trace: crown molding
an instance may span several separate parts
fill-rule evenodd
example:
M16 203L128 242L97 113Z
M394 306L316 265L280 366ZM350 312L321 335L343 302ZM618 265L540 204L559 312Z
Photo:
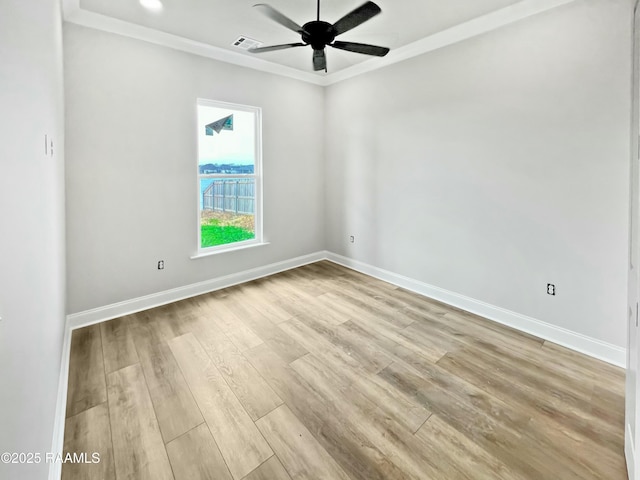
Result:
M534 15L571 3L577 0L525 0L436 33L417 41L391 51L387 56L380 58L373 58L334 73L323 75L307 72L185 38L85 10L80 7L80 0L62 0L63 17L66 22L117 34L236 65L303 81L320 86L327 86L442 48L494 30Z
M391 51L388 55L379 59L374 59L354 65L325 77L329 85L409 59L471 38L497 29L523 19L575 1L576 0L523 0L517 3L457 25Z
M235 65L291 78L322 86L326 85L326 77L270 62L251 56L231 51L176 35L88 11L79 7L79 0L63 0L63 15L66 22L132 38L158 45Z

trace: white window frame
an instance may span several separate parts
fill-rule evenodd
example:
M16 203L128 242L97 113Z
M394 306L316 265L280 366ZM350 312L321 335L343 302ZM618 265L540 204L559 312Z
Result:
M198 106L208 106L231 110L249 112L253 113L255 122L254 127L254 174L200 174L198 154L196 156L196 190L197 200L196 204L197 218L197 252L194 258L231 251L264 244L263 240L262 189L262 108L207 99L198 98L196 104L196 124L198 116ZM208 247L202 248L201 243L201 210L200 206L201 186L201 180L207 178L255 178L254 222L255 234L253 239L246 240ZM198 124L196 131L196 142L199 143L200 129L205 127Z

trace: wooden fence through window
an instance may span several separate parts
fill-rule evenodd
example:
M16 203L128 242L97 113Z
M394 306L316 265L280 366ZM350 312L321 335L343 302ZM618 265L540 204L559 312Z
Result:
M255 204L255 178L232 178L230 179L216 179L202 192L202 205L203 210L210 210L226 212L238 214L254 214Z

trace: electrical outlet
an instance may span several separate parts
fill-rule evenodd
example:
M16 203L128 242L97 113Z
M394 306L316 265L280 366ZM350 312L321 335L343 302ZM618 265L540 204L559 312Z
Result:
M355 238L352 234L350 237L349 235L349 241L350 243L354 243L355 242Z
M163 260L159 260L157 266L158 270L163 270L164 268L164 262Z
M547 284L547 294L550 295L555 296L556 294L556 288L554 284L549 284L551 283Z

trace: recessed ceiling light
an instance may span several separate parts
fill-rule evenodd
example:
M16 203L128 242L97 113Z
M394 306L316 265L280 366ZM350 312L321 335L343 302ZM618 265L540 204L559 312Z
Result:
M140 4L147 9L153 11L159 11L163 9L163 6L160 0L139 0Z

